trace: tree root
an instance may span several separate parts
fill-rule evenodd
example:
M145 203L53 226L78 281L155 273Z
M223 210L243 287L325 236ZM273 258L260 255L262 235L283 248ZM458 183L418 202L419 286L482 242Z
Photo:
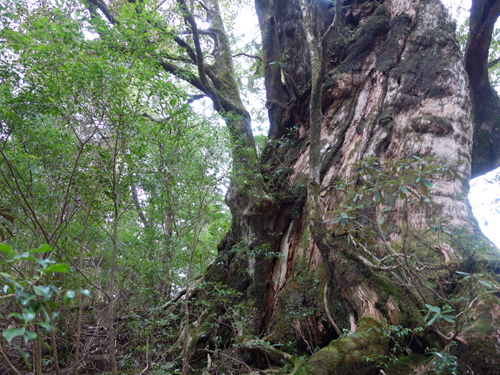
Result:
M260 355L277 364L284 365L291 362L292 356L289 354L277 349L264 341L259 339L252 339L244 341L241 345L240 350L252 352Z
M359 321L356 333L332 342L326 347L320 350L310 357L307 362L297 364L292 374L297 375L326 375L341 374L345 375L352 374L360 375L372 373L376 368L385 352L388 342L375 328L382 328L381 323L372 318L364 318Z

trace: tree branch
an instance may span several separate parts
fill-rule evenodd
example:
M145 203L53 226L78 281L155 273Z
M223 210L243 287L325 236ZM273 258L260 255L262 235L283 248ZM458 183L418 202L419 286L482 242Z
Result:
M95 10L96 8L100 10L104 15L109 22L114 25L119 24L109 10L105 4L100 0L87 0L89 5L89 10L91 17L95 17Z
M260 60L261 62L263 61L261 57L257 55L252 55L244 53L239 53L232 56L234 57L243 56L256 59Z
M473 106L473 122L474 128L472 158L472 177L476 177L495 169L500 163L500 129L500 105L500 101L497 94L490 84L488 73L488 55L495 23L500 14L500 0L473 0L470 15L470 26L465 55L465 68L468 74Z
M137 212L145 228L149 228L150 227L150 223L142 209L140 203L138 196L136 187L133 181L132 182L130 186L130 187L134 204Z
M327 285L328 287L328 282L325 282L324 294L324 298L325 310L327 317L330 323L334 328L339 337L342 337L342 332L337 325L333 319L333 318L330 313L328 305L328 300L327 298L328 294L328 290Z
M500 62L500 58L498 58L488 63L488 69L494 66L498 63Z
M11 369L15 375L21 375L21 374L14 366L10 361L3 349L2 342L2 340L0 340L0 351L5 360L7 364Z

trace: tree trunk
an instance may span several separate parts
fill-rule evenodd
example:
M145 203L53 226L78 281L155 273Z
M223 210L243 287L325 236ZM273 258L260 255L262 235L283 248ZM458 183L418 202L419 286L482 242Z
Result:
M323 2L267 0L255 0L262 35L271 143L263 153L260 168L274 203L267 208L258 207L259 215L233 209L233 227L219 247L219 258L207 272L208 281L221 281L243 293L252 327L240 333L242 342L249 342L250 335L263 334L268 342L284 344L295 341L299 350L313 352L315 347L326 347L313 355L307 363L296 368L298 374L373 374L390 343L380 338L370 328L387 326L426 327L425 335L416 336L413 351L424 354L426 345L459 353L459 363L491 374L499 370L473 354L482 344L486 353L500 359L492 343L499 331L493 317L498 316L500 301L494 294L471 295L472 286L457 279L456 270L483 276L488 284L498 283L498 269L488 263L488 259L498 259L498 249L489 246L486 254L475 254L471 246L467 248L464 237L477 245L483 240L467 199L468 182L471 176L473 136L470 94L460 48L455 38L455 27L439 0L362 2L341 1L341 20L332 24L336 9ZM431 203L423 207L403 199L394 203L385 220L386 231L380 231L380 217L372 212L370 223L377 232L375 243L400 249L406 260L398 268L406 270L407 257L415 257L438 266L423 271L409 267L402 275L388 267L376 266L359 253L363 251L381 258L388 255L380 248L363 246L346 232L340 233L320 222L332 219L332 211L340 209L344 198L330 191L337 180L354 180L359 188L362 182L354 162L375 157L382 161L413 158L436 157L441 162L464 162L456 166L457 177L447 176L434 183ZM315 85L319 85L320 117L319 174L317 184L310 182L311 129L313 125ZM462 322L452 326L424 323L426 304L443 307L449 300ZM454 234L441 238L425 230L431 218L435 220L448 218ZM317 71L318 52L327 54L326 77L319 82L310 79ZM281 252L281 257L252 256L256 244L267 244L272 252ZM331 320L343 330L361 332L328 345L338 335ZM235 251L243 240L250 241L249 233L257 237L243 254ZM319 199L306 207L307 185L318 188L311 196ZM252 354L255 365L262 352L242 343ZM469 302L455 302L450 295L463 296L471 294ZM324 46L319 44L330 24L334 27ZM410 228L422 236L409 242ZM417 358L407 373L421 365ZM320 219L311 216L319 206ZM308 9L310 20L304 18L304 9ZM451 348L451 340L458 340L458 346Z

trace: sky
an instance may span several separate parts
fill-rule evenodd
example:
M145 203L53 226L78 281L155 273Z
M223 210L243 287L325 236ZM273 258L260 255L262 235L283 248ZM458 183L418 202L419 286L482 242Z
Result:
M500 167L498 169L478 178L471 180L470 185L469 199L475 216L479 223L481 229L486 236L500 248ZM460 24L464 22L468 16L467 10L471 8L471 0L441 0L450 10L452 17ZM496 27L500 27L498 21Z

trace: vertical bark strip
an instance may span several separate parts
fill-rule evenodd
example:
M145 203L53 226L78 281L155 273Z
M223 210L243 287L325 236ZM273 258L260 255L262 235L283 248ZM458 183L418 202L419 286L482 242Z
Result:
M288 98L283 86L281 78L282 71L281 68L281 61L282 57L278 31L278 24L274 12L272 0L255 0L255 6L262 37L262 43L264 71L267 103L266 101L266 107L268 107L269 119L270 126L269 135L269 139L278 139L284 134L285 126L283 117L284 115Z
M494 88L490 85L488 73L488 61L490 44L495 23L500 15L500 0L473 0L470 15L470 25L465 54L465 68L468 74L474 113L474 141L472 155L472 177L480 176L494 169L500 165L500 100Z

